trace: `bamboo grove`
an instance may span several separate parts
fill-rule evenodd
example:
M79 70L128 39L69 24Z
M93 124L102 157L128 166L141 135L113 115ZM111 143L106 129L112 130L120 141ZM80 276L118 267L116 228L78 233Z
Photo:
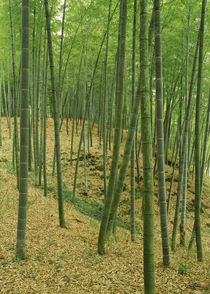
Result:
M164 266L170 267L170 250L175 251L178 241L181 245L190 247L196 242L198 262L203 260L200 215L202 192L205 175L210 173L210 151L209 134L210 102L208 77L209 73L209 40L208 36L209 20L209 11L206 6L207 1L181 0L172 1L124 0L82 0L78 1L58 0L25 0L21 1L1 0L0 13L4 28L0 30L0 147L4 139L1 134L1 118L6 117L9 135L13 140L13 153L11 157L13 168L16 172L19 201L16 256L21 259L25 259L26 241L27 204L28 192L28 172L33 174L35 186L44 185L44 196L47 196L47 165L46 126L48 118L54 118L54 159L52 163L52 174L57 180L57 195L60 227L65 228L65 214L63 202L63 189L60 133L66 120L66 131L70 138L69 155L69 164L72 165L73 154L77 155L72 191L73 203L77 194L78 166L82 164L84 169L83 190L86 196L88 192L88 184L87 163L93 142L92 131L96 126L98 135L98 145L103 147L103 176L104 206L101 219L98 240L98 254L106 254L106 241L117 235L116 220L125 178L130 176L130 222L131 240L135 243L137 231L135 200L137 187L142 187L142 214L144 245L144 280L145 294L155 294L154 239L154 178L158 176L158 194L162 247L162 258ZM187 184L190 177L195 178L195 215L191 239L186 241L185 234L187 195ZM175 210L171 210L172 191L175 179L175 173L178 173L178 181ZM171 166L173 170L170 180L170 189L166 191L165 165ZM168 234L168 214L174 214L172 237ZM110 171L107 167L107 150L113 151ZM74 135L81 131L78 151L74 146ZM121 157L120 152L125 129L127 134ZM176 239L180 225L180 241ZM140 172L140 167L144 168L142 176ZM128 165L131 171L128 176Z

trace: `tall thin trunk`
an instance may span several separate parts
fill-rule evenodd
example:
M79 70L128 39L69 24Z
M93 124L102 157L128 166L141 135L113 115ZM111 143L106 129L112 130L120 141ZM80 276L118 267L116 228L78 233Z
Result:
M89 24L88 23L88 27L87 36L85 49L84 68L84 88L82 104L82 117L85 122L86 116L85 112L87 100L86 102L87 94L87 69L88 45L89 26ZM85 132L85 128L84 126L83 133L83 154L84 172L84 192L86 196L87 194L87 168L86 151L86 139ZM90 97L89 98L90 100Z
M9 130L9 137L11 140L11 95L10 80L10 68L9 63L10 65L9 57L8 59L8 79L7 83L8 95L8 114Z
M107 139L106 135L107 119L107 75L108 63L108 59L109 39L109 34L110 20L111 8L112 0L109 0L109 9L108 13L107 30L106 48L105 52L104 71L104 85L103 104L103 148L103 161L104 181L104 198L106 198L107 186L107 175L106 168L107 146L107 142L106 144Z
M63 46L64 32L65 20L66 4L66 0L64 0L63 9L62 25L61 32L60 48L59 63L59 69L58 86L58 97L60 98L60 102L62 102L61 97L62 97L61 88L61 75L62 71L63 55ZM62 104L63 103L60 103L60 107Z
M203 261L202 244L201 234L200 215L201 198L200 179L200 124L200 111L202 84L202 77L203 55L203 46L204 32L205 10L207 0L203 0L202 2L201 21L199 35L199 54L198 75L197 86L196 107L195 130L195 186L195 225L196 239L197 253L197 257L198 261Z
M131 153L134 138L137 120L138 118L138 113L140 102L140 88L138 87L136 96L134 104L130 121L130 124L126 140L123 157L120 170L119 177L115 186L113 202L111 208L108 227L107 231L110 235L110 233L113 228L115 233L115 223L117 209L120 201L120 197L123 189L123 185L125 178L128 165Z
M103 212L102 217L99 235L98 242L98 254L105 254L105 246L106 234L109 218L112 201L115 183L117 175L117 171L119 155L120 146L121 138L122 120L123 100L123 90L124 74L125 52L126 31L127 13L127 0L122 0L120 3L119 33L118 38L118 43L117 66L117 70L116 93L116 109L115 128L115 132L112 162L110 173L108 186L107 191L106 199Z
M185 123L184 128L183 143L182 150L179 151L183 153L180 157L179 167L180 169L178 182L177 195L176 206L174 218L174 222L172 236L172 242L171 246L173 251L175 250L176 240L176 234L178 223L178 219L180 204L180 197L182 186L183 180L184 164L184 152L185 148L186 140L187 139L185 135L189 127L189 115L191 110L192 94L193 90L195 73L197 58L198 46L198 42L197 44L194 59L192 71L190 87L189 92L188 103L187 108L185 114L185 120L184 118ZM180 131L182 132L182 127Z
M74 109L72 128L71 142L70 155L70 162L72 166L72 159L74 143L74 134L75 124L75 120L77 120L78 116L78 107L77 103L78 103L79 90L80 76L82 63L83 57L83 49L82 52L80 60L78 75L77 82L77 86L75 91L74 104ZM75 171L76 172L78 162L77 164L76 162L76 166ZM75 179L77 175L78 174L76 174ZM75 188L76 190L76 185Z
M43 17L42 8L41 10L40 22L39 35L39 45L37 45L38 49L37 51L38 55L37 66L36 93L36 97L35 108L36 106L35 113L35 133L36 141L37 147L36 145L37 153L37 180L39 175L39 181L37 181L38 186L39 185L41 185L41 179L42 159L42 134L43 128L42 111L42 97L41 76L41 54L42 34L42 23ZM41 121L40 126L40 142L39 139L39 116Z
M37 109L37 105L36 103L37 101L36 96L35 77L35 52L36 48L35 43L35 37L36 17L36 10L34 7L34 15L33 32L32 59L32 104L32 120L33 140L33 145L34 165L34 171L35 181L35 185L37 185L38 169L38 146L37 141L38 139L36 135L37 135L37 131L36 133L37 128L36 125L37 127L36 117L37 117L36 113Z
M149 82L149 78L148 49L148 0L140 0L140 84L141 106L141 129L143 160L143 172L144 184L143 188L144 206L144 248L143 252L144 256L144 290L145 294L155 294L155 276L154 253L154 206L153 199L154 195L153 178L153 168L152 145L151 123L150 112Z
M184 176L183 187L182 206L181 218L180 229L180 243L181 245L185 245L185 232L186 212L186 206L187 192L187 188L188 168L188 128L186 131L186 141L184 153ZM189 51L188 47L189 43L189 35L190 15L190 8L189 6L188 16L187 27L186 46L186 56L185 75L185 111L187 110L188 92L188 77L189 57Z
M144 275L144 290L145 294L155 294L155 276L154 253L154 207L153 198L154 194L153 181L153 169L152 146L151 121L150 114L149 80L148 48L148 1L144 0L140 0L140 84L141 106L141 133L142 141L143 163L143 172L144 184L143 188L144 206Z
M41 20L39 36L39 41L38 60L37 79L37 94L36 98L37 100L36 107L37 105L36 118L36 128L37 146L38 154L39 180L38 184L41 185L42 164L43 160L43 103L42 98L43 100L42 89L41 70L41 53L42 33L42 28L43 14L41 9ZM38 125L39 117L39 105L40 107L40 142L39 139Z
M59 120L57 103L56 94L55 82L54 65L53 55L52 44L51 35L50 24L50 20L48 6L48 0L45 0L44 3L45 5L46 21L48 40L49 59L50 65L51 80L52 94L53 109L54 115L54 122L55 144L55 149L57 168L57 179L58 195L59 217L60 228L61 227L65 227L64 212L63 203L62 182L61 158L60 153L60 143L59 124Z
M9 135L11 131L10 121L9 123L8 107L7 102L8 98L7 100L6 88L5 84L4 75L3 76L3 92L4 96L3 94L4 98L4 109L5 109L4 113L6 117L8 127L9 131Z
M25 257L26 228L27 212L28 185L28 145L29 141L28 136L29 127L28 129L29 113L28 99L29 97L29 0L22 0L22 71L21 94L21 106L20 129L20 175L19 196L18 219L17 232L16 255L17 258L24 259Z
M47 89L48 71L48 49L47 47L46 53L46 57L45 74L44 91L43 104L44 102L43 109L44 122L43 131L43 171L44 189L44 196L47 196L47 177L46 164L47 166L46 159L46 130L47 112Z
M160 9L160 0L154 0L155 16L155 48L156 70L156 105L157 111L156 109L157 121L157 150L158 172L158 179L159 199L160 211L161 233L162 241L163 261L164 266L170 266L169 240L168 233L167 207L166 202L166 193L165 178L164 155L164 142L163 119L163 102L162 69L162 55L161 42Z
M131 160L131 172L130 177L131 193L130 198L131 196L131 240L134 241L136 240L135 223L135 147L137 143L137 139L136 141L134 136L133 143L133 144L131 152L131 157L130 162ZM136 59L136 24L137 4L137 0L134 0L134 5L133 24L133 35L132 54L132 107L133 107L135 95L135 79L136 65L135 67ZM136 129L135 127L135 131L137 131Z
M19 190L19 153L18 134L17 114L17 106L18 108L17 99L16 80L15 58L15 50L14 37L13 24L12 11L12 7L11 0L9 0L9 4L10 22L11 37L12 57L12 62L13 82L13 94L14 108L13 106L14 112L14 144L15 159L16 165L16 169L17 183L17 187Z
M105 33L102 40L97 57L96 58L95 64L91 79L89 90L87 93L85 109L84 116L85 118L87 114L89 109L91 93L93 85L93 83L96 71L98 64L99 59L103 45L105 40L106 35L106 31ZM77 177L77 173L79 161L80 152L81 150L81 146L83 138L83 134L85 126L85 120L83 120L81 134L78 149L77 156L77 160L75 170L74 179L73 194L72 199L76 198L75 197L76 187ZM77 133L77 128L79 113L77 113L76 131ZM115 8L115 10L117 6L116 4Z

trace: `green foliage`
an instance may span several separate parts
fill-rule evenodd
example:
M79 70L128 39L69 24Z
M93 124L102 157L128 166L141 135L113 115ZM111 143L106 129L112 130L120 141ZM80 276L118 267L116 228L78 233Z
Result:
M142 198L142 193L139 188L137 189L135 189L135 199L137 200L141 198Z
M9 261L5 259L1 262L2 266L5 267L11 262L13 263L16 262L22 266L26 265L24 264L26 263L19 258L15 257L13 258ZM13 248L12 250L14 250Z
M97 228L98 225L97 222L92 219L90 219L89 225L93 227L93 228Z
M9 160L5 157L3 157L0 159L0 163L1 162L7 163L8 161Z
M8 262L5 258L1 263L3 267L6 267L8 264Z
M178 272L180 272L178 273L183 275L188 273L191 268L191 266L184 263L180 263Z
M56 286L56 283L51 283L53 284L49 284L48 287L51 287L49 288L54 287Z
M35 273L34 275L33 271L29 277L34 279L35 277Z
M62 268L63 268L63 264L60 264L60 263L56 265L56 269L58 270Z
M99 220L101 219L101 215L103 207L103 205L94 200L90 200L90 201L83 196L76 196L73 202L72 196L72 192L66 189L64 189L63 194L63 199L70 203L73 203L76 209L77 209L82 213L89 216Z
M71 279L71 277L67 276L64 277L65 282L69 283Z
M48 245L52 245L53 242L51 240L47 240Z
M16 262L21 263L21 260L17 257L15 257L11 259L11 262Z
M7 76L7 72L6 72L8 67L7 64L8 59L11 55L11 51L10 30L9 9L9 1L7 0L1 0L0 5L0 40L1 38L0 47L0 63L3 67L5 71L5 76ZM18 0L16 2L12 1L13 23L14 21L14 37L15 41L16 57L17 59L20 58L20 50L21 40L20 36L21 18L21 2L22 1Z
M89 250L87 253L87 261L91 266L92 267L96 264L103 262L103 256L99 256L97 253L97 252Z
M51 186L47 186L47 188L48 192L56 194L56 189L55 188Z
M45 254L45 250L39 250L37 254L37 260L40 262L42 258L42 256Z
M15 246L12 244L11 246L10 244L9 250L15 250Z
M14 169L13 168L11 163L6 161L5 160L5 164L0 164L0 168L6 171L11 174L15 174L14 175L16 174Z
M64 254L60 256L59 259L60 259L64 260L66 258L67 254Z
M73 204L75 208L81 212L81 213L90 217L98 221L102 220L101 219L103 208L103 204L98 203L96 200L90 200L84 196L76 196L73 201L72 196L72 192L64 188L63 191L63 200L67 201L69 203ZM126 215L122 213L121 215L122 216L117 218L116 222L118 227L120 227L127 230L130 230L130 220L126 220L124 216ZM137 223L137 233L140 233L140 227ZM124 200L123 199L122 204L126 202L126 208L128 200Z

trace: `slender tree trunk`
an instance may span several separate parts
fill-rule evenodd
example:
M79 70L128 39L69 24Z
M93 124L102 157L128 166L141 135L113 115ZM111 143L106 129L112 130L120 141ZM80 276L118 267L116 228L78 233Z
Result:
M11 38L12 56L12 63L13 81L13 92L14 110L14 144L15 159L16 165L16 169L17 183L17 187L19 190L19 153L18 134L17 113L17 106L18 108L17 99L16 80L15 60L15 52L14 37L13 26L12 11L12 7L11 0L9 0L9 4L10 20Z
M118 40L117 68L116 94L116 115L115 132L112 162L107 191L106 200L102 216L98 241L98 254L105 254L105 244L107 229L109 218L112 201L115 183L117 175L117 171L119 155L120 146L121 138L122 120L123 100L123 90L124 74L125 52L126 31L127 13L127 0L121 0L120 5L119 31Z
M82 118L85 122L86 116L86 107L89 108L89 106L86 106L87 100L86 102L87 94L87 66L88 48L88 43L89 27L89 23L88 25L88 29L86 39L85 51L84 66L84 87L82 105ZM83 129L83 154L84 172L84 194L87 195L87 169L86 150L86 141L85 130L85 126ZM89 98L90 100L90 97ZM88 111L87 112L88 114Z
M60 90L61 90L61 75L62 71L63 55L63 46L64 32L65 20L66 4L66 0L64 0L63 9L62 25L61 32L60 48L59 63L59 73L58 86L58 90L59 96L57 96L61 98L62 94ZM61 99L60 100L61 102Z
M184 152L185 148L186 140L187 139L185 135L189 127L189 116L191 109L192 94L193 90L195 72L197 57L198 46L196 46L196 50L194 58L193 66L192 71L191 80L189 92L188 103L187 108L185 114L185 120L184 118L185 123L184 128L183 143L182 150L179 151L183 153L180 155L180 159L179 166L180 167L178 185L177 191L176 210L175 208L174 222L172 236L172 242L171 246L173 251L175 250L176 233L178 224L178 217L180 205L180 197L182 186L183 181L184 163ZM182 132L182 127L180 131Z
M77 80L77 84L74 97L74 104L73 108L74 112L73 116L72 131L71 140L70 157L70 162L72 166L72 159L74 143L74 137L75 121L77 120L78 116L78 105L79 89L80 79L81 69L83 57L83 50L82 48L82 52L80 60L78 75ZM76 164L76 166L75 171L77 167L77 162ZM73 189L76 189L76 185L75 188ZM76 131L77 133L77 130ZM77 174L76 175L77 177Z
M55 143L55 148L57 167L57 179L58 195L59 217L59 221L60 227L65 227L64 212L63 204L62 185L62 173L61 166L60 147L60 143L59 124L59 120L57 103L56 96L55 84L54 63L53 57L52 42L51 37L50 22L48 6L48 0L45 0L44 3L45 5L46 21L48 40L49 59L50 65L51 81L52 93L53 107L54 117L54 121Z
M35 67L35 60L36 62L35 53L36 49L35 41L35 37L36 17L36 10L34 7L34 14L33 33L33 39L32 58L32 120L33 140L33 144L34 164L34 170L35 182L35 186L37 185L38 171L38 145L37 131L36 133L37 128L36 125L37 127L36 117L37 117L36 113L37 109L37 105L36 103L37 101L36 96L35 77L35 72L36 74Z
M197 89L196 104L196 108L195 131L195 230L196 236L197 256L197 260L199 261L203 261L202 244L201 236L200 213L201 200L200 171L200 115L200 111L202 84L202 76L203 54L203 46L204 32L205 10L206 4L206 0L203 0L202 3L201 20L199 36L199 55L198 74Z
M130 158L131 164L131 173L130 177L131 193L130 198L131 196L131 240L134 241L136 240L135 223L135 149L137 142L134 136L133 143L133 144L131 152L131 160ZM135 79L136 65L135 67L136 59L136 24L137 4L137 0L134 0L134 5L133 24L133 35L132 54L132 107L133 107L135 95ZM136 132L136 127L135 130Z
M103 45L105 40L106 35L106 31L105 33L102 40L97 57L96 58L95 64L91 79L89 90L87 94L86 101L86 105L84 114L84 118L87 115L90 103L90 98L93 85L93 83L96 71L98 64L99 59ZM77 175L78 166L79 162L79 158L81 149L81 146L83 138L83 134L85 126L85 120L83 120L81 133L78 150L77 156L77 160L75 170L74 180L73 193L72 199L74 200L75 196L76 189ZM78 118L80 114L78 112L77 114L77 118ZM76 132L77 130L77 123L76 125ZM116 4L115 8L115 10L117 6Z
M150 114L149 80L149 75L148 71L149 67L148 60L148 1L144 0L140 0L140 84L141 106L141 130L143 158L143 172L144 184L143 188L144 206L144 254L144 290L145 294L155 294L155 277L154 254L154 208L153 197L154 193L153 182L153 169L152 146L151 121Z
M38 39L39 44L38 49L37 72L37 76L36 85L37 83L36 92L36 98L35 106L36 104L35 117L35 134L37 145L36 150L37 148L37 185L41 185L41 180L42 160L42 145L42 141L43 121L41 117L42 115L42 97L41 76L41 54L42 34L42 25L43 15L42 10L41 8L40 17L39 40ZM39 116L40 118L40 142L39 139ZM38 178L39 176L39 180L38 182ZM40 113L39 111L40 108Z
M8 59L8 68L7 85L7 102L5 99L5 107L7 107L7 119L9 130L9 137L11 140L11 96L10 79L10 73L9 58ZM6 99L6 94L5 97Z
M20 259L24 259L25 257L26 227L27 211L28 185L28 135L29 127L28 129L29 113L28 99L29 97L29 0L22 0L22 72L21 95L21 107L20 130L20 174L19 197L18 219L17 232L16 257Z
M6 93L6 88L5 84L4 75L3 76L3 86L4 100L4 104L5 114L6 118L9 131L9 138L11 135L11 128L9 120L8 110L7 99L8 101Z
M185 232L186 212L186 207L187 193L187 189L188 169L188 128L186 131L186 141L184 153L184 176L183 187L182 206L181 218L180 229L180 244L184 246L185 244ZM190 15L190 6L189 8L187 26L186 46L186 57L185 76L185 111L187 110L188 92L188 76L189 56L189 51L188 47L189 41L189 35Z
M46 51L46 55L45 76L44 91L43 104L44 102L43 111L44 118L43 135L43 172L44 190L44 196L47 196L47 177L46 164L47 166L46 157L46 131L47 113L47 89L48 71L48 47Z
M107 176L106 168L107 148L107 142L106 144L107 139L106 135L107 119L107 76L108 62L108 58L109 40L109 36L110 18L111 10L112 0L109 0L109 8L107 26L107 30L106 49L105 53L104 70L104 85L103 104L103 148L103 161L104 181L104 198L106 198L107 186Z
M166 195L165 178L164 155L164 142L163 119L163 103L162 72L162 61L161 38L160 15L160 0L154 0L155 16L155 47L156 69L156 105L157 109L156 113L157 117L157 149L158 171L158 179L159 199L160 211L161 233L162 241L163 261L164 266L170 266L169 240L168 235L168 225L167 214Z
M117 182L115 186L113 203L112 203L107 231L110 235L110 233L113 228L115 233L115 227L113 227L117 224L115 222L117 209L120 201L120 197L123 189L123 185L125 178L128 165L131 153L134 138L137 120L138 118L138 113L140 102L140 101L139 86L138 88L134 105L132 111L131 119L130 120L130 124L126 140L123 157L121 165L119 177Z

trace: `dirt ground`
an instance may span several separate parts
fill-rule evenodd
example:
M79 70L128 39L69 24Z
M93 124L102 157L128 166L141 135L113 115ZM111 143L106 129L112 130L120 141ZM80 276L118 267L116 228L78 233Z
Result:
M99 229L99 222L95 219L83 214L70 203L64 202L66 229L61 229L59 226L57 201L55 196L56 192L56 175L52 177L52 167L54 147L54 134L53 121L48 118L47 127L47 167L48 193L47 197L43 197L43 186L35 188L33 171L29 173L28 214L27 223L27 259L23 261L16 260L15 255L17 220L18 194L16 187L16 177L12 167L12 140L9 135L6 119L2 118L2 147L0 147L0 293L20 294L25 293L65 293L121 294L143 293L143 238L141 232L142 227L141 212L141 199L136 200L136 208L137 220L140 232L135 243L131 242L129 231L121 228L117 229L117 241L110 240L107 245L107 254L103 256L97 255L97 241ZM171 268L162 267L162 255L160 231L159 208L157 202L157 179L155 179L155 245L156 288L158 294L179 293L209 293L207 289L209 285L209 256L210 248L208 231L209 225L209 207L210 177L205 182L203 193L203 211L201 218L204 261L201 263L196 261L196 249L195 245L188 256L186 248L179 245L179 231L177 231L177 241L176 252L171 252ZM99 203L103 204L103 154L103 147L99 145L96 127L93 131L93 145L89 150L91 155L87 160L87 195L84 195L84 172L83 161L80 161L76 194L88 201L95 200ZM69 124L69 134L66 133L66 124L64 123L61 133L61 155L64 187L72 192L76 160L70 165L70 154L71 124ZM186 240L187 246L189 241L193 224L193 212L192 207L194 196L194 181L190 178L188 184L188 204L186 224ZM170 237L172 232L177 181L175 182L169 218L169 231ZM129 176L127 176L122 201L129 203L130 184ZM75 134L73 159L76 159L80 133L80 128L77 135ZM126 214L129 209L121 204L119 212ZM108 157L107 170L109 170L112 152L108 151ZM170 176L172 168L166 165L166 178ZM199 283L201 288L191 288L192 283ZM124 219L129 221L129 215L125 215ZM166 181L168 194L169 183L170 182ZM140 167L142 162L140 157Z

